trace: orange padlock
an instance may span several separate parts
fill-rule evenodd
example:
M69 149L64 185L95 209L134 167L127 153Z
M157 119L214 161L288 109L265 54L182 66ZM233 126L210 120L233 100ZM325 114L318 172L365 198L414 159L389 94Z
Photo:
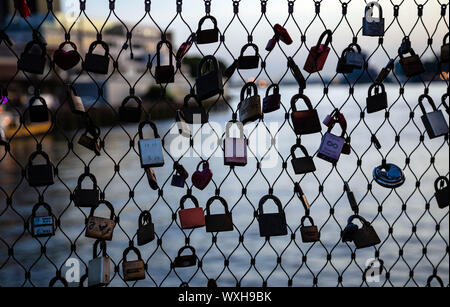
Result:
M186 195L181 198L180 203L179 217L182 229L192 229L201 227L205 226L205 218L203 209L199 205L198 200L192 195ZM191 199L196 208L185 209L184 204L187 199Z

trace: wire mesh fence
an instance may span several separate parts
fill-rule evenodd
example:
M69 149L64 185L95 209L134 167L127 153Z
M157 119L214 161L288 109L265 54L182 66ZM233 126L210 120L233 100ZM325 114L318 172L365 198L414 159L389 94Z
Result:
M434 100L439 114L448 114L448 36L445 62L445 36L448 32L448 2L436 1L315 1L248 0L244 1L137 1L46 1L28 1L33 16L27 16L25 1L5 1L1 32L0 77L3 134L0 145L0 286L78 285L76 277L83 277L81 284L102 284L97 268L108 265L91 262L103 251L110 264L109 286L412 286L448 285L449 255L448 247L449 227L448 192L438 193L449 173L448 129L442 133L434 129L441 118L431 118L431 128L422 121L421 105ZM300 122L311 121L311 114L295 115L309 99L320 120L317 133L303 133ZM241 120L253 111L257 113L241 131L245 137L229 139L226 123ZM338 160L322 149L331 131L344 148ZM195 101L205 88L199 85L205 75L209 98L202 109L183 102ZM202 71L200 59L212 55L221 61L208 72ZM259 111L241 110L244 100L250 104L259 90ZM345 71L346 51L359 58L352 69ZM100 201L98 211L78 205L98 197ZM155 123L155 137L147 140L147 124ZM347 220L355 215L368 222L354 226ZM366 21L375 17L374 24L384 22L381 33ZM376 110L369 109L367 96L376 97ZM366 233L358 240L353 232L358 225ZM247 148L245 156L234 157L237 147ZM157 133L161 139L163 164L159 160ZM376 232L379 242L370 242L370 227ZM188 119L189 112L199 113L193 126ZM328 41L323 33L329 35L329 53L320 66ZM381 17L371 15L378 3L382 8ZM424 66L424 71L407 73L417 68L417 58ZM223 156L231 139L231 159ZM186 212L195 203L204 210ZM133 252L139 253L139 261L131 263ZM88 192L89 177L94 179L94 188ZM403 62L417 55L415 65ZM402 176L387 172L388 164ZM305 159L301 160L298 149L305 149ZM264 214L271 212L273 216L264 223ZM317 229L307 228L309 217ZM276 90L282 101L277 107ZM342 139L337 125L344 127ZM94 48L106 53L96 54Z

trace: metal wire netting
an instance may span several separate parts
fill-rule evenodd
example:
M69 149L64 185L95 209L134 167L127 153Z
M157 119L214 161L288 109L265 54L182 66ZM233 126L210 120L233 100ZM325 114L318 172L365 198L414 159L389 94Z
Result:
M428 93L442 110L441 97L448 92L448 75L439 61L442 39L448 31L448 4L441 1L381 1L385 20L385 37L363 37L361 23L367 1L310 0L306 1L226 1L227 12L215 9L218 1L173 1L171 16L158 12L160 1L103 1L104 13L99 24L87 12L90 2L80 0L74 19L70 24L54 11L52 0L47 0L47 13L40 17L22 18L17 9L3 23L2 33L8 34L19 19L26 23L27 41L44 32L46 24L51 18L58 27L58 40L80 42L71 32L80 23L94 31L96 38L101 40L109 23L117 23L123 35L117 49L110 54L111 68L106 78L101 79L83 70L74 75L67 76L52 63L53 54L47 53L48 63L44 74L36 76L16 70L10 79L1 81L2 96L9 97L16 82L24 83L30 97L52 92L69 84L76 86L84 76L95 84L97 95L86 110L94 122L102 120L95 107L104 106L114 114L113 124L100 127L100 157L76 143L87 127L83 117L66 112L70 99L64 97L51 112L51 127L43 135L35 135L28 127L29 108L12 104L11 111L20 117L20 124L0 149L0 286L47 286L52 279L65 276L67 261L72 258L80 261L83 276L92 257L93 240L85 237L85 222L90 212L74 206L73 195L79 175L89 172L96 176L102 198L114 205L116 225L112 242L107 242L107 252L111 259L111 286L206 286L211 278L220 286L426 286L429 276L439 276L448 286L449 254L449 211L436 205L434 182L440 176L448 177L449 165L448 136L433 140L429 139L420 119L419 96ZM150 189L146 174L140 167L137 124L125 124L119 120L118 105L124 98L104 94L109 83L115 82L126 84L132 96L140 85L154 84L156 53L150 53L148 64L141 65L142 71L132 76L123 73L122 63L137 47L136 34L145 23L157 28L162 40L170 39L173 30L182 42L197 29L198 20L206 14L217 17L220 34L219 42L209 46L194 44L189 53L201 56L212 54L229 64L238 58L242 45L252 42L259 46L260 68L251 72L237 70L233 77L224 79L226 90L208 106L210 123L192 127L193 134L181 157L173 154L175 120L155 120L164 145L165 167L155 169L159 189ZM296 176L290 165L292 144L303 144L311 154L317 154L321 139L317 136L296 137L290 117L290 98L299 92L297 86L284 85L293 78L287 63L290 56L301 67L320 34L328 28L333 32L330 55L324 70L316 74L306 74L307 89L299 91L310 97L322 120L336 108L347 117L351 153L342 157L336 165L315 158L317 172ZM249 142L249 162L244 168L224 166L222 157L225 122L236 118L240 89L250 78L262 87L261 79L270 84L281 84L282 109L246 126L245 134ZM375 81L376 74L391 58L399 60L397 51L404 37L408 37L420 58L436 64L427 66L427 72L416 79L405 78L401 70L393 69L387 87L389 106L385 113L367 114L365 102L369 86ZM178 217L180 199L185 195L194 195L202 206L214 195L223 196L233 214L234 232L207 234L204 229L182 230ZM139 248L146 265L146 279L136 282L124 282L122 253L128 246L135 246L139 215L144 210L150 210L155 224L156 240ZM259 236L257 214L259 199L268 194L279 196L287 217L288 236L265 238ZM382 243L367 249L356 249L352 243L341 243L341 233L347 225L347 218L356 213L367 219L377 231ZM55 169L55 184L45 188L31 188L25 177L28 158L35 150L47 152ZM182 190L171 185L172 176L176 173L174 162L184 165L191 175L202 159L209 161L213 176L212 181L204 191L194 188L189 178ZM39 202L49 203L56 218L55 236L44 238L31 237L30 220L33 206ZM360 44L366 54L365 67L352 77L335 73L335 65L343 50L352 42ZM407 181L399 189L386 189L376 184L372 177L372 169L386 161L394 163L403 169ZM156 118L161 106L168 106L174 115L179 106L168 94L173 84L160 85L160 98L143 105L146 118ZM263 50L277 22L288 29L294 41L290 47L279 42L271 53ZM302 216L312 216L321 233L320 241L310 244L302 243L300 232ZM192 268L174 268L173 263L179 249L185 246L195 246L198 263ZM195 93L195 83L181 64L174 61L176 82L185 84L186 94ZM383 263L379 282L366 282L369 259ZM25 46L9 45L2 35L1 47L17 61ZM343 185L347 181L357 200L358 208L352 211ZM261 141L258 128L268 132L263 153L251 146ZM132 8L137 22L130 24L121 15L124 7ZM208 133L212 149L208 151L202 148L202 133ZM65 122L68 116L77 123L77 129L67 129ZM305 209L299 186L309 201L310 209ZM25 141L17 135L23 128L30 137ZM172 57L177 54L176 44L173 40ZM78 50L83 60L86 50ZM264 166L272 158L277 162ZM99 209L98 215L108 213Z

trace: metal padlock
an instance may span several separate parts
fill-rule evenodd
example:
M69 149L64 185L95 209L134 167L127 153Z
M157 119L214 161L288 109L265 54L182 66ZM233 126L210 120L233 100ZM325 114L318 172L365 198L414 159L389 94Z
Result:
M102 240L111 241L113 236L113 232L115 227L115 219L114 221L115 215L113 205L109 202L105 200L100 200L98 205L104 204L110 211L110 217L108 218L98 217L94 216L95 210L99 207L91 208L89 216L87 220L85 236L89 238L101 239Z
M189 124L204 124L208 122L209 121L209 117L208 113L203 106L201 102L202 101L197 100L196 96L192 94L188 94L190 95L185 96L182 110L185 121ZM192 98L198 106L191 106L190 107L189 102Z
M441 110L438 110L432 98L428 95L423 94L419 98L419 106L421 110L423 115L421 118L426 130L429 137L431 139L437 138L449 134L449 127ZM427 99L433 110L432 112L427 113L424 107L423 102L424 99Z
M30 122L45 122L49 121L49 111L45 100L41 97L35 97L37 96L30 98L29 105L29 116ZM39 101L41 104L37 105L35 101Z
M230 132L231 126L234 122L228 122L226 126L225 138L224 143L224 165L231 166L245 166L247 163L247 141L245 137L244 132L243 124L239 122L234 123L238 126L240 135L238 138L232 137L230 136Z
M198 66L197 71L196 85L197 95L197 100L202 101L208 99L216 95L221 95L223 92L223 77L216 58L212 55L208 55L203 57Z
M206 44L215 43L219 41L219 30L217 26L217 21L213 16L209 15L207 15L200 19L198 26L198 28L196 34L196 43L199 44ZM211 20L213 24L214 27L211 29L202 30L203 23L207 20Z
M53 166L50 161L49 157L46 152L40 151L36 151L30 156L28 164L26 168L26 177L31 187L39 187L53 185L54 183L54 170ZM45 164L35 165L33 163L34 160L38 155L43 157L46 162Z
M306 80L303 75L300 69L293 59L292 57L288 57L288 61L287 65L294 77L300 89L303 90L306 88Z
M270 113L278 110L281 106L281 96L279 92L279 85L277 84L271 84L267 89L265 98L263 100L263 113ZM273 88L273 94L270 94L270 92Z
M142 246L153 241L155 239L155 235L154 224L152 221L152 217L150 211L144 211L140 214L138 224L139 226L137 232L137 242L138 246Z
M138 128L139 136L139 149L141 165L142 168L159 167L164 166L164 159L162 146L162 142L158 133L156 125L154 122L147 120L140 123ZM148 124L153 129L154 138L148 139L144 139L142 128Z
M352 48L348 47L345 49L344 49L339 59L337 64L336 71L337 73L346 74L352 73L354 70L354 68L353 67L346 64L346 54L352 50L354 50Z
M302 145L295 145L291 147L291 153L292 159L291 161L295 174L299 175L314 172L316 171L316 167L314 163L313 159L308 153L306 148ZM294 151L298 148L303 152L304 156L305 157L297 158Z
M449 206L450 202L449 195L450 194L449 181L446 177L442 176L438 178L437 178L435 182L435 197L437 201L439 208L443 209Z
M81 175L78 179L78 183L76 188L74 191L74 203L76 207L81 207L94 208L98 206L99 201L100 197L99 198L100 192L98 188L96 178L93 174L87 173ZM93 184L92 189L83 189L82 185L85 178L90 178Z
M58 49L54 52L53 59L56 65L62 69L66 71L71 69L75 67L80 62L81 58L77 50L77 47L74 42L66 41L62 43L61 43ZM71 50L66 51L63 47L70 46Z
M101 240L96 240L93 246L93 259L89 261L88 266L88 287L98 287L108 285L110 282L110 267L111 259L107 256L106 249L106 245L105 241ZM100 243L100 250L101 254L100 256L97 250Z
M238 68L243 70L250 69L255 69L259 67L260 56L259 55L259 50L258 46L252 43L247 43L249 44L244 45L241 50L241 53L238 59ZM245 53L248 48L253 48L256 54L252 55L245 55Z
M314 221L311 216L307 215L307 216L302 217L301 222L300 233L301 231L302 241L304 243L312 243L320 241L320 233L317 226L314 223ZM311 226L306 226L304 225L306 220L307 218L311 224Z
M99 144L100 132L100 127L96 126L89 122L88 126L83 134L81 135L79 141L78 139L78 144L94 152L97 156L101 156L101 149Z
M343 124L339 123L342 129L342 133L341 136L337 136L331 133L332 130L335 124L332 124L322 138L322 142L317 155L320 158L331 163L337 163L342 153L343 148L346 141L345 139L346 129Z
M373 177L375 181L381 186L390 189L394 189L399 187L403 185L406 179L404 173L401 168L394 164L390 163L386 163L386 161L383 161L383 164L373 169Z
M287 235L287 227L286 218L285 214L283 210L281 201L276 196L272 195L266 195L260 200L258 208L258 219L260 234L261 237L282 236ZM264 213L263 205L268 201L266 200L273 200L276 205L278 209L278 213Z
M412 48L409 50L410 56L406 57L405 58L403 53L399 52L400 62L406 76L410 78L413 77L417 76L425 72L425 68L419 56L415 54L414 50Z
M354 43L349 45L349 50L345 55L345 63L346 65L355 69L362 69L364 66L365 61L364 58L363 54L361 52L361 48L358 44Z
M384 110L388 108L387 94L383 83L373 83L369 88L368 92L368 96L366 99L367 113L370 113L369 114ZM376 94L372 94L374 89ZM381 93L379 90L381 87Z
M297 181L294 186L294 192L300 200L303 206L305 211L309 211L311 207L308 200L299 183Z
M358 215L352 215L348 220L348 224L346 228L350 226L355 226L349 237L350 240L353 241L357 249L365 248L377 245L377 244L382 243L378 236L375 230L371 224L362 217ZM357 226L351 222L355 219L359 219L362 224L362 228L357 228ZM345 232L347 230L344 230L344 234Z
M85 113L85 108L82 100L81 97L79 97L77 92L74 86L68 84L67 89L67 97L69 106L72 112L73 113L79 115L84 115Z
M313 108L312 104L310 100L306 95L301 94L297 94L292 97L291 102L291 107L292 111L291 116L292 123L294 127L294 132L298 135L305 135L317 133L322 131L321 125L317 110ZM308 109L302 111L298 111L296 107L296 102L299 100L303 100L306 105Z
M443 41L443 45L441 48L441 63L449 63L449 50L450 46L449 41L449 33L447 33L444 37Z
M191 137L191 131L189 125L185 120L184 114L182 110L178 109L176 112L176 114L175 119L178 130L178 133L184 137L189 138Z
M184 246L179 250L177 255L174 260L173 265L174 267L179 268L183 268L188 267L195 266L197 262L197 258L195 249L193 247L189 246ZM186 250L190 250L192 254L188 255L182 255L182 253Z
M193 229L205 226L205 218L203 209L199 205L198 200L194 196L190 195L186 195L181 198L180 203L180 209L178 213L182 230L183 229ZM184 204L188 198L193 202L195 208L185 209Z
M232 218L232 214L229 210L228 205L225 199L219 196L213 196L207 201L206 208L205 225L206 223L206 232L222 232L233 231L234 227ZM225 210L225 214L211 214L210 209L211 204L217 200L224 206Z
M47 237L54 236L55 232L55 218L52 212L50 205L43 202L41 202L33 206L32 213L30 218L31 222L31 232L33 237ZM47 214L43 216L36 216L37 210L42 207L47 211Z
M352 192L348 183L349 182L344 182L344 189L346 193L351 209L356 213L358 213L359 209L359 207L353 192Z
M394 68L395 66L395 61L394 59L390 59L388 63L380 72L377 77L375 82L378 83L383 83L389 75Z
M182 188L185 186L185 182L189 175L185 168L180 164L177 162L175 162L174 167L175 173L172 178L171 185L177 187Z
M192 176L192 182L195 187L200 190L202 190L206 188L206 187L212 179L213 175L213 173L209 167L209 162L205 160L202 160L197 166L196 170ZM200 166L202 166L202 170L200 172Z
M328 57L330 50L329 46L332 41L332 30L327 30L323 33L322 33L316 46L312 47L310 51L304 67L304 70L311 74L322 70ZM322 43L326 36L325 44Z
M146 273L144 260L143 262L140 251L135 247L128 247L123 253L123 260L122 267L124 279L126 281L134 281L141 280L145 279L145 273ZM132 251L136 254L138 259L133 261L128 261L127 257L130 251Z
M46 49L45 45L40 42L34 40L26 44L24 52L20 56L18 62L18 69L28 73L39 74L39 75L44 73L46 62ZM35 52L39 49L40 51L39 53Z
M363 36L384 36L385 30L385 20L383 17L383 13L382 8L378 1L372 1L367 4L365 8L365 17L363 17ZM377 7L379 12L379 18L373 17L373 13L374 7Z
M82 68L88 72L106 75L107 73L108 75L110 58L109 57L109 48L108 44L100 40L97 40L92 43L89 48L88 52L85 57L85 61ZM104 50L104 55L96 54L93 53L95 49L99 44Z
M160 41L157 46L157 54L156 52L157 60L157 65L155 68L155 79L157 84L163 84L174 83L175 69L173 64L172 51L172 45L169 41L165 40L166 41ZM161 49L164 43L168 49L169 65L161 65Z
M133 95L127 97L123 100L122 104L119 109L119 117L121 121L131 123L136 123L140 122L142 115L142 100L138 97ZM127 104L131 101L135 101L137 105L133 107L134 106L127 106Z
M184 43L182 43L177 52L175 58L177 62L181 62L182 60L186 55L192 46L194 42L195 35L196 34L192 33L191 34L188 38Z
M154 190L158 190L159 188L154 170L151 168L145 168L145 172L149 183L149 186Z
M246 123L255 121L261 119L262 117L261 99L258 93L257 85L253 82L249 82L244 85L241 91L240 102L238 106L239 114L239 118L241 122L245 125Z

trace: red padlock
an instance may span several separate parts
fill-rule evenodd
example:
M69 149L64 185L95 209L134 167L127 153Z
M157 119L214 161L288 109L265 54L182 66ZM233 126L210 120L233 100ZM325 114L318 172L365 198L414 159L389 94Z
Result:
M280 40L287 45L291 45L293 42L293 41L286 28L283 27L279 24L275 24L274 28L275 34L279 39Z
M179 62L181 61L188 52L190 49L194 41L194 36L192 33L187 40L181 45L176 54L176 61Z
M205 218L203 209L199 205L198 200L194 196L190 195L186 195L181 198L180 203L180 209L178 213L182 229L193 229L205 226ZM184 204L187 199L191 199L195 206L195 208L187 209L184 208Z
M311 48L310 52L304 67L304 70L310 73L318 72L322 70L324 66L330 51L329 45L332 41L332 30L326 30L320 37L317 45ZM326 35L327 38L324 44L321 43L324 39Z
M206 187L212 179L213 175L212 171L209 167L209 162L205 160L203 160L197 165L197 169L192 176L192 182L194 186L200 190L202 190L206 188ZM199 169L202 164L204 170L200 171Z

